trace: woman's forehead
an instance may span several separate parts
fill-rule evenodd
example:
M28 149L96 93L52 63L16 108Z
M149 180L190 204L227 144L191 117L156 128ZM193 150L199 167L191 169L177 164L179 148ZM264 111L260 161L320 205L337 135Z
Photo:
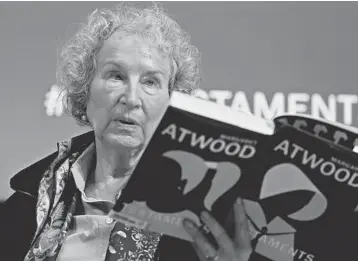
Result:
M131 34L127 34L120 32L115 32L109 38L105 40L103 45L99 53L99 57L98 62L101 64L105 63L109 61L114 62L117 60L122 62L135 63L141 63L145 65L166 71L170 72L170 67L169 58L161 54L158 50L158 45L152 40L148 38L144 38L136 35Z

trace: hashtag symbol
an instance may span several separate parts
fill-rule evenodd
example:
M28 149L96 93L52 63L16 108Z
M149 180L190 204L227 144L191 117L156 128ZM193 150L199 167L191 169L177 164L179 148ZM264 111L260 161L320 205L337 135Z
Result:
M45 99L44 104L46 110L46 114L49 116L56 116L58 117L62 115L63 111L64 110L62 101L63 97L63 92L61 93L59 86L53 84L45 95Z

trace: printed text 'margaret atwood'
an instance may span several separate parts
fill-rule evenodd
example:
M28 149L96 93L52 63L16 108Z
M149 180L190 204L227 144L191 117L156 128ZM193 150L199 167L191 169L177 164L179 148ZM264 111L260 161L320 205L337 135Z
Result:
M203 150L206 149L214 153L223 153L229 156L234 156L245 159L250 158L254 156L256 152L255 146L248 144L242 144L235 141L230 141L220 138L207 137L207 136L194 132L182 127L177 127L176 124L170 124L160 133L163 135L169 135L172 140L177 140L179 143L186 142L192 147L197 147Z
M315 170L324 176L334 178L337 182L344 183L351 187L358 188L358 173L350 170L324 158L319 156L315 153L311 153L306 149L301 146L287 140L282 140L278 145L274 147L274 151L281 152L292 159L298 158L302 165L306 165Z

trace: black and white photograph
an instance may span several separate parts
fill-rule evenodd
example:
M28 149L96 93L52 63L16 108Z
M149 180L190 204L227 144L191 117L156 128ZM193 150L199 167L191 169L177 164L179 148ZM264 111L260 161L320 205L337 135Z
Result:
M0 116L1 120L0 183L0 260L11 261L353 261L358 260L358 70L358 2L351 1L110 1L0 1Z

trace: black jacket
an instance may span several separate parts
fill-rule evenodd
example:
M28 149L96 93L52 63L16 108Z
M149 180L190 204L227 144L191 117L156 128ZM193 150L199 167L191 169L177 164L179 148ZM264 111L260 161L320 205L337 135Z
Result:
M25 256L29 248L36 229L36 207L38 192L38 188L43 175L46 169L57 156L57 152L55 152L45 158L22 170L13 177L10 182L11 188L15 191L2 205L0 215L0 260L9 261L21 261ZM163 236L160 242L158 250L156 254L161 261L169 261L198 260L198 259L190 243L169 237ZM93 140L93 132L89 132L74 138L72 148L79 151L87 147Z

